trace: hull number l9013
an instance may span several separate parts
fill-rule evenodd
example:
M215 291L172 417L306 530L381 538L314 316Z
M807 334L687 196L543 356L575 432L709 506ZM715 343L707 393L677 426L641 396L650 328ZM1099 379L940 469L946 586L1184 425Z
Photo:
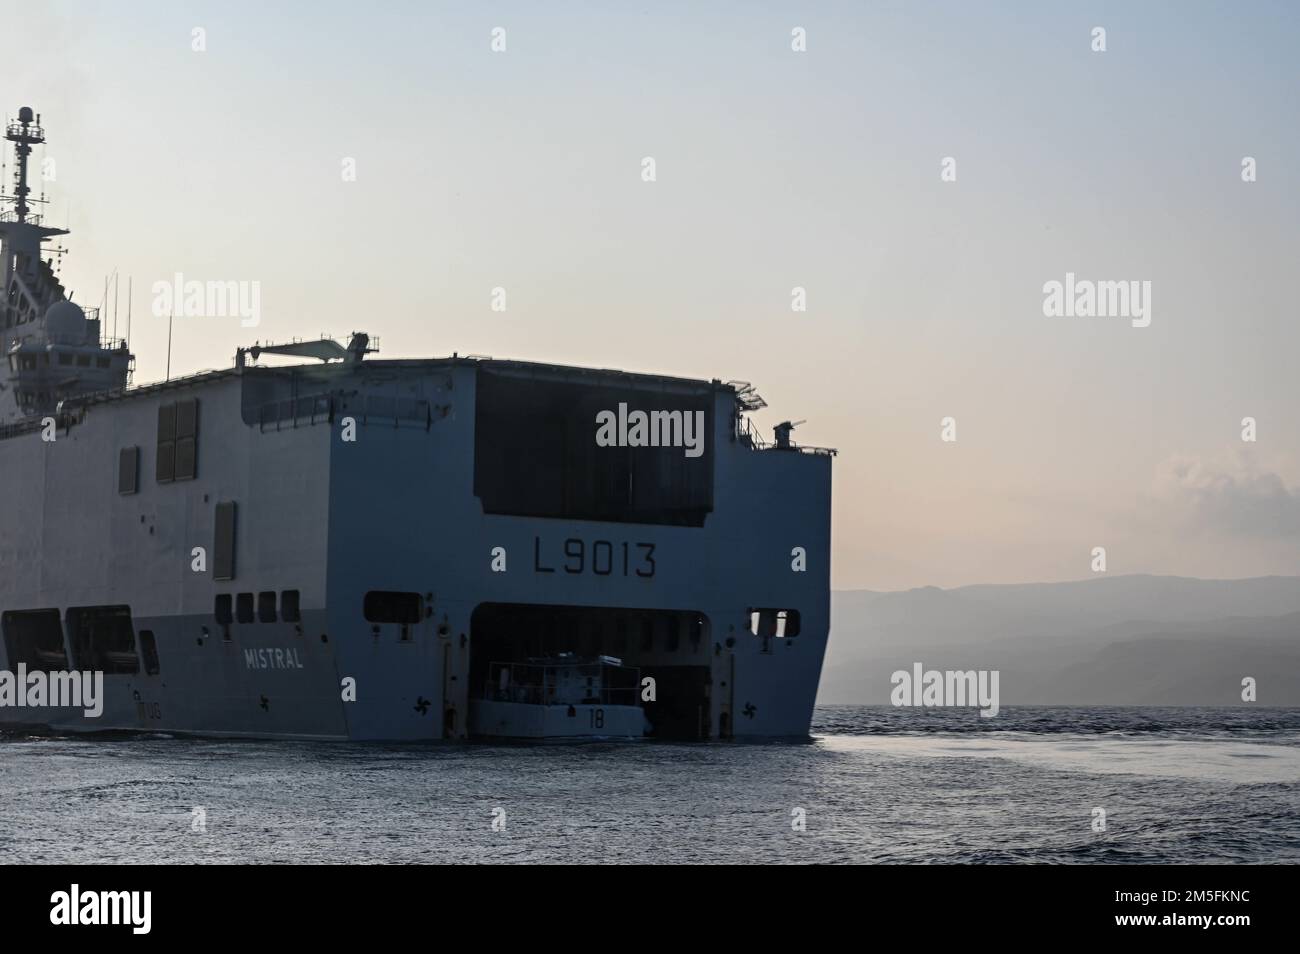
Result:
M603 576L617 575L650 578L655 575L656 565L654 556L655 544L642 542L614 542L606 540L586 541L580 538L566 538L559 554L543 553L546 548L540 537L535 537L534 554L534 570L538 573L553 573L559 570L572 575L587 573Z

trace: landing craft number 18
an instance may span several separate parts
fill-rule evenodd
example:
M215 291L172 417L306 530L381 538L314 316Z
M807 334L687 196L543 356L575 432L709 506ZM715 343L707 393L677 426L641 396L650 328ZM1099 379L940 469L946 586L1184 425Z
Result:
M635 575L644 578L650 578L655 575L656 565L654 557L655 544L642 542L630 543L625 541L617 544L607 540L595 540L589 544L581 538L567 538L563 545L564 562L561 568L568 574L580 574L587 572L604 576L619 574L623 576ZM534 570L538 573L555 573L557 568L543 558L543 543L540 537L535 537L534 552Z

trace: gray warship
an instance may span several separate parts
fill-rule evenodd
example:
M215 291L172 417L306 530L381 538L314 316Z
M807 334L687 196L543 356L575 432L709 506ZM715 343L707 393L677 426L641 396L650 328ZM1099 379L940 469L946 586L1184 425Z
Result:
M0 472L6 506L0 517L0 670L29 679L102 672L101 712L72 705L0 705L0 728L63 732L124 731L250 738L389 741L630 736L683 740L807 738L829 631L831 450L798 446L786 421L765 441L750 417L765 404L750 384L476 357L381 360L368 336L239 348L228 368L136 385L128 342L105 336L107 318L68 297L45 244L68 233L35 215L27 171L33 147L46 141L39 116L25 106L5 130L14 151L13 182L0 214L4 298L0 305Z

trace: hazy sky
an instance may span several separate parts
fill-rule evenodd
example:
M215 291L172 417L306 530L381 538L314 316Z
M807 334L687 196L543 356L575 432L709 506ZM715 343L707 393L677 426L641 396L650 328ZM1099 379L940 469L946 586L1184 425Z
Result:
M1300 8L1286 3L424 3L18 3L4 2L0 109L31 105L43 114L55 167L50 217L73 228L63 276L83 304L97 304L112 269L135 277L133 344L140 383L164 376L167 321L150 317L151 283L168 277L261 282L262 325L248 330L231 318L177 319L173 374L229 365L238 344L364 330L380 338L381 358L468 353L753 381L770 404L758 423L807 418L796 439L835 447L834 585L868 589L1089 577L1092 547L1106 546L1109 571L1232 577L1300 571L1300 336L1295 288L1300 232ZM1152 282L1151 323L1043 316L1043 285L1069 272L1083 279ZM1258 419L1258 442L1241 441L1242 417ZM807 288L807 312L791 311L793 287ZM490 310L493 287L507 289L507 312ZM1256 158L1258 182L1241 181L1244 156ZM940 181L943 157L956 158L956 182ZM506 52L490 50L492 28L506 29ZM945 416L956 418L956 442L939 439ZM806 29L807 52L791 50L793 28ZM1106 52L1092 52L1095 26L1106 28ZM641 180L645 156L655 158L657 182ZM343 158L356 159L356 181L343 181ZM193 52L193 29L205 29L206 52Z

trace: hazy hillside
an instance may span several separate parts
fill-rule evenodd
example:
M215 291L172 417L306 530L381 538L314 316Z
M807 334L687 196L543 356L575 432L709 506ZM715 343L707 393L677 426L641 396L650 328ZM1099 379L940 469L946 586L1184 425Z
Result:
M1221 581L1149 576L1127 576L1051 584L982 585L946 590L931 587L895 593L847 591L832 594L832 635L818 701L826 703L888 703L891 673L920 661L929 669L1000 669L1002 704L1152 704L1207 705L1239 703L1241 677L1258 679L1261 704L1300 705L1300 576Z

